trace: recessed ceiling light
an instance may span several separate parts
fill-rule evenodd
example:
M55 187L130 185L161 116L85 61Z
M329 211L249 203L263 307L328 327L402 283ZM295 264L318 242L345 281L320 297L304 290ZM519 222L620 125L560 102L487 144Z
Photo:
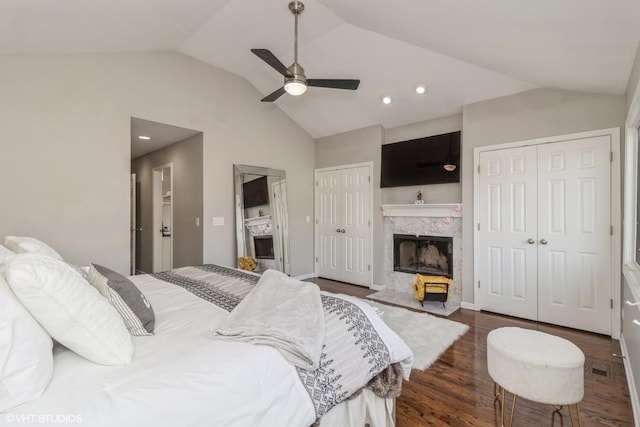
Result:
M141 135L137 137L139 138L137 139L144 140L148 140L152 139L148 136L146 136Z
M415 88L417 94L424 94L426 91L426 87L422 85L420 85Z
M383 96L381 99L381 100L384 104L388 104L387 105L391 103L392 101L391 97L387 96Z

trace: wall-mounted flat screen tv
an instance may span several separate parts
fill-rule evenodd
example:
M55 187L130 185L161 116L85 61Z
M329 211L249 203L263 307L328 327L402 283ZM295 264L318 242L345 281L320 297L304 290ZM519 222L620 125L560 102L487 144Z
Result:
M267 180L267 176L262 176L262 177L243 183L243 195L244 209L269 204L269 197Z
M382 145L381 156L381 188L420 185L450 183L460 182L460 131Z

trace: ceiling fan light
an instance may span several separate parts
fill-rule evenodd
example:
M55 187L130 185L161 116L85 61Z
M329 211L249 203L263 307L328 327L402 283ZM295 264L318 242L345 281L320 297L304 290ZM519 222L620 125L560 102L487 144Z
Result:
M457 167L455 164L447 163L448 164L444 164L443 167L446 171L450 172L454 171Z
M285 83L284 88L287 93L294 96L298 96L306 92L307 88L306 84L302 82L294 80L292 80Z

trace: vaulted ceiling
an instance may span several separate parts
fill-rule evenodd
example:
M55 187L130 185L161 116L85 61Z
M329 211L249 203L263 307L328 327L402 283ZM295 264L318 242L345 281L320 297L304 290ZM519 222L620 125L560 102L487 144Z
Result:
M624 94L640 37L640 1L634 0L324 0L303 0L306 7L299 20L299 61L310 78L357 78L362 81L357 91L311 88L302 96L285 95L268 107L281 109L315 138L376 124L392 127L460 113L463 105L541 87L611 94ZM0 6L0 54L176 51L245 77L264 96L283 85L282 76L250 52L251 48L268 48L287 66L293 62L293 16L288 9L288 0L6 0ZM426 85L426 94L415 94L416 85ZM393 98L388 106L379 101L384 94Z

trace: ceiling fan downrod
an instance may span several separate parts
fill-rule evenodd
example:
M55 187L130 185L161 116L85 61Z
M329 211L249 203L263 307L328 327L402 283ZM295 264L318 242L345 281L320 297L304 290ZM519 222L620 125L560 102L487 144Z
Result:
M294 0L289 3L288 7L291 12L294 16L294 63L298 63L298 17L304 10L304 4L300 1Z
M290 94L296 96L303 94L307 88L307 80L304 74L304 69L298 62L298 17L304 9L304 4L300 1L294 0L289 3L288 8L294 16L294 62L288 69L292 76L285 77L284 89Z

